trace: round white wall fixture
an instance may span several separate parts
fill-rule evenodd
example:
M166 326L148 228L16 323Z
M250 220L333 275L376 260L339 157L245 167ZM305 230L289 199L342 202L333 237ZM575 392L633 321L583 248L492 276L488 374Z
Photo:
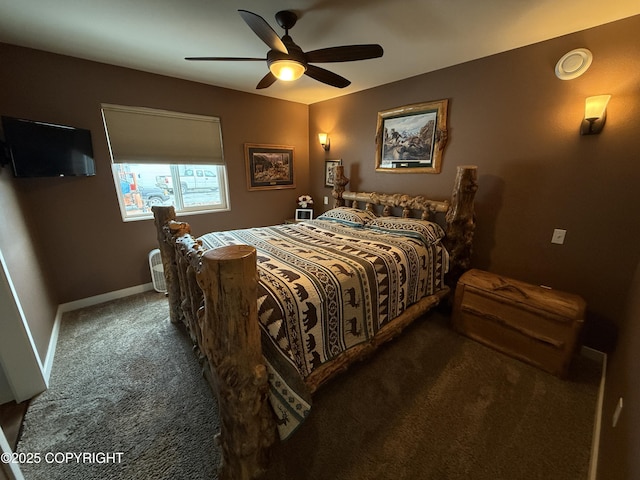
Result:
M562 80L569 80L577 78L584 73L588 69L592 62L593 55L588 49L580 48L571 51L562 56L555 66L555 73L558 78Z

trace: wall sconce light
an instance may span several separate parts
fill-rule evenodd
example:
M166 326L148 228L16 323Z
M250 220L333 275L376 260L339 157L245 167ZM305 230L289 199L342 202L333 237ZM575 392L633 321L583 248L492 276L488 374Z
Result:
M580 130L581 135L599 134L603 128L606 121L606 109L611 96L612 95L599 95L597 96L587 97L585 103L585 113Z
M329 151L330 147L330 140L327 133L319 133L318 135L319 141L325 151Z

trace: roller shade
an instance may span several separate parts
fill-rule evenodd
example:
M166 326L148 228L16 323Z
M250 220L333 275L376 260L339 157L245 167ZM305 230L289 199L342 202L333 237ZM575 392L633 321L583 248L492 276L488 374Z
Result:
M209 164L220 165L224 164L220 118L136 107L102 104L102 114L113 163L128 163Z

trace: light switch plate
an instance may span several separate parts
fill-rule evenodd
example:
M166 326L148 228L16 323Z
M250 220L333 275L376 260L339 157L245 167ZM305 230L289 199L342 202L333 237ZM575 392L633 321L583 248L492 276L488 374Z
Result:
M567 231L563 229L554 229L551 241L551 243L556 244L563 244L565 239L566 233Z

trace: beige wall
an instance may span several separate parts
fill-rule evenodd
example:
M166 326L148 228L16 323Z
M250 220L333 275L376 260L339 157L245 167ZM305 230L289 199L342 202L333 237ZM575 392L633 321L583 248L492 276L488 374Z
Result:
M638 350L639 345L638 287L630 294L630 285L640 257L640 215L636 212L640 174L640 135L638 131L640 109L640 15L619 22L314 105L310 109L310 148L312 176L323 176L324 159L342 158L352 190L419 193L445 199L450 193L457 164L477 164L479 169L479 182L474 266L535 283L581 294L588 303L588 334L585 340L594 346L607 347L610 324L619 327L623 335L618 350L612 354L604 410L600 479L639 479L640 462L634 450L639 443L638 399L640 395ZM450 99L449 118L450 141L445 151L441 175L376 173L374 169L376 116L379 110L444 98ZM598 136L582 137L578 134L585 97L605 93L612 94L605 130ZM554 76L554 65L565 52L584 46L594 53L593 65L582 77L571 81L561 81ZM629 399L618 429L610 429L611 416L619 395ZM568 230L565 245L552 245L550 241L554 227ZM330 133L331 149L326 155L318 144L316 134L321 131ZM331 193L315 181L311 193L317 198ZM632 314L624 314L629 297L636 306Z

